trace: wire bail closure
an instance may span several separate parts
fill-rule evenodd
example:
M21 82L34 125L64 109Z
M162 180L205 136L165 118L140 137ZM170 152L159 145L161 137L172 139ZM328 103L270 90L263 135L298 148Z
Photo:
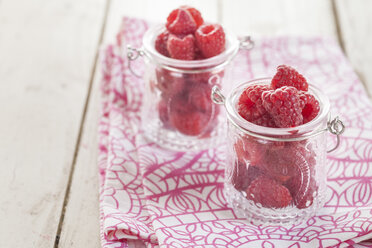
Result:
M224 105L225 101L225 98L221 91L216 84L215 86L213 86L211 93L211 98L214 103L220 105Z
M250 50L254 48L255 44L251 37L252 36L243 36L243 37L239 39L240 45L239 44L240 49L246 50Z
M301 137L287 138L283 138L271 137L252 132L248 130L244 129L233 121L228 114L228 118L232 123L232 124L243 132L248 133L248 134L257 138L261 138L266 140L275 141L298 141L313 137L325 132L329 131L331 134L336 135L337 139L335 146L331 149L326 152L328 153L333 152L339 147L340 143L340 136L345 130L345 126L338 116L331 120L327 121L327 128L316 131ZM216 104L221 105L225 105L226 99L219 88L215 85L212 89L211 96L212 101Z
M327 151L327 153L329 153L335 150L339 147L340 141L340 136L345 130L345 126L341 120L340 121L338 116L331 121L328 121L327 126L327 130L334 135L336 135L337 140L336 143L335 147Z
M127 52L128 64L128 68L131 72L134 75L139 78L141 78L141 75L137 74L133 69L131 65L131 62L135 60L139 57L141 57L145 55L145 53L142 48L134 48L130 45L127 45Z

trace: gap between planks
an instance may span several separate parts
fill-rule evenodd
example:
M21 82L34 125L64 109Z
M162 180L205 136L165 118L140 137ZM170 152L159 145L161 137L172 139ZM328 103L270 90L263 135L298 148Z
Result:
M108 14L111 2L111 0L107 0L106 6L105 7L103 21L98 42L91 73L89 80L88 91L83 110L82 117L79 128L79 132L76 143L75 148L73 159L69 175L63 203L62 207L58 226L54 244L54 248L57 248L59 244L60 238L61 233L64 220L66 207L68 203L71 187L72 180L79 151L80 144L86 118L88 107L92 89L93 81L94 81L97 63L99 56L99 49L103 41Z

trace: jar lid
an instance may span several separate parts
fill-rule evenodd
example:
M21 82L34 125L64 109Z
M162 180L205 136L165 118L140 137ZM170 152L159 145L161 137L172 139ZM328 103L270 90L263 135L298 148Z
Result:
M325 131L329 115L330 105L328 98L316 87L310 84L309 85L309 90L319 102L320 110L317 116L309 122L296 127L286 128L275 128L260 126L250 122L241 117L236 108L238 100L243 91L250 85L255 84L260 84L267 85L271 83L271 78L261 78L242 83L231 92L225 101L225 105L229 121L244 132L251 134L255 134L260 137L268 137L268 139L273 139L277 138L283 140L283 138L287 138L297 140L308 138L310 136L315 136L320 132Z
M238 52L240 43L236 36L231 33L225 31L226 36L226 47L225 51L218 55L213 57L201 60L193 60L189 61L174 59L165 56L161 54L155 50L155 43L156 37L162 32L166 30L163 24L157 25L149 29L145 34L143 38L143 46L145 54L152 60L156 63L168 69L172 70L172 68L182 72L189 73L192 69L194 73L196 69L201 72L205 69L209 71L211 67L221 66L222 67L228 64L234 57ZM184 69L185 71L181 70Z

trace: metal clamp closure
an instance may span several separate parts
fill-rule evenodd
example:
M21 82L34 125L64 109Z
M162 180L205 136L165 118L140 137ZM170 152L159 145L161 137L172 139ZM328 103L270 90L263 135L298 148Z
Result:
M251 37L252 36L244 36L238 40L240 40L240 49L246 50L250 50L254 48L255 44Z
M128 68L131 72L131 73L137 77L141 78L141 75L137 74L133 69L131 65L131 62L137 59L138 57L143 56L145 55L144 51L140 48L134 48L129 45L127 47Z

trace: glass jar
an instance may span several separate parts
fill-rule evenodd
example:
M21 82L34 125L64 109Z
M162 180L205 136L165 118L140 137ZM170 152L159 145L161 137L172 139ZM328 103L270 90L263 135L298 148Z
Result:
M231 61L237 53L242 43L233 35L226 31L226 49L223 53L208 59L188 61L173 59L162 55L156 51L154 45L157 35L165 30L164 25L159 25L148 30L143 37L143 46L141 50L129 50L139 53L136 55L128 54L129 61L137 58L139 54L145 58L146 68L144 77L145 83L142 111L142 127L146 137L165 147L178 150L196 150L208 148L219 143L223 136L225 119L222 115L223 109L213 103L210 98L212 87L217 84L224 92L228 92L230 70L229 65ZM248 37L243 45L249 50L253 44Z
M239 86L231 92L226 101L217 88L213 88L212 98L215 103L224 104L227 111L228 123L227 147L228 146L225 174L225 194L228 204L238 212L255 223L296 223L312 215L324 205L327 175L326 166L326 146L327 130L337 135L337 145L333 150L339 145L339 135L344 131L344 125L337 118L329 123L329 116L330 104L328 98L314 86L309 85L309 92L313 94L319 102L320 110L318 116L308 123L292 128L271 128L256 125L243 119L238 113L236 108L239 97L248 86L254 84L270 84L271 79L266 78L250 81Z

